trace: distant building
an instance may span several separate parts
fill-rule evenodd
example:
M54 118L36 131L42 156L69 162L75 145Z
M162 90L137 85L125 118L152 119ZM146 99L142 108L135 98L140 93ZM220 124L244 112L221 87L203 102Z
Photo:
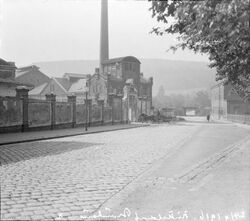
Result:
M175 109L173 108L162 108L160 111L161 114L166 117L175 117Z
M63 77L61 78L56 77L49 80L49 82L43 84L36 87L30 91L29 92L29 96L32 98L41 99L45 99L45 95L47 94L51 94L51 93L55 94L58 100L62 99L63 100L67 99L67 96L72 95L76 95L79 99L79 97L83 98L83 97L85 90L87 79L87 75L79 74L65 73Z
M127 117L130 121L136 121L140 112L150 114L152 107L152 92L153 78L146 79L140 71L140 66L141 62L134 56L128 56L109 59L109 45L108 22L108 0L101 0L101 19L100 42L100 53L99 68L96 69L95 74L91 76L88 82L89 90L89 96L94 104L99 102L97 101L104 101L104 104L114 105L115 107L121 106L126 109ZM122 104L127 105L125 108Z
M238 95L236 91L231 84L224 85L223 82L221 82L211 88L211 103L212 113L211 113L213 117L218 119L222 117L227 117L227 115L241 115L250 114L250 102L245 100L245 101Z
M187 116L193 116L197 115L197 109L199 108L195 107L185 107L183 108L184 110L184 115Z
M148 108L150 109L152 106L152 92L153 78L146 79L140 71L140 61L136 58L132 56L128 56L124 57L116 58L107 60L102 63L103 67L103 73L99 73L99 69L96 69L96 73L90 77L89 85L90 89L90 98L98 100L101 99L108 102L108 95L111 94L124 96L124 89L126 85L133 86L136 92L137 98L144 98L144 100L148 102Z
M16 88L19 86L23 86L32 87L32 85L30 83L28 84L20 82L15 79L16 69L17 69L14 62L8 62L0 58L0 96L5 97L5 96L9 96L13 97L16 96Z
M50 81L50 78L42 72L40 71L38 66L34 65L29 65L31 66L22 67L17 69L16 72L16 80L23 83L29 83L33 85L34 85L33 88L41 85ZM31 87L30 89L32 89Z

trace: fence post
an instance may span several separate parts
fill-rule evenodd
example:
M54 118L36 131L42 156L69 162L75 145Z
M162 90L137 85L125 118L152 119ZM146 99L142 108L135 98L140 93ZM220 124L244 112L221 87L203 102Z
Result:
M55 126L56 112L56 95L55 95L51 93L52 94L48 94L44 95L46 96L46 101L50 101L51 105L51 130L53 130Z
M21 130L22 132L27 131L29 126L28 115L28 93L29 89L23 86L21 87L17 87L16 90L16 98L21 99L23 101L22 112L23 112L22 119L22 126Z
M74 95L70 95L72 96L68 96L68 102L71 104L72 108L72 127L73 129L76 125L76 96Z
M105 124L104 123L104 100L98 100L98 106L101 107L101 125Z

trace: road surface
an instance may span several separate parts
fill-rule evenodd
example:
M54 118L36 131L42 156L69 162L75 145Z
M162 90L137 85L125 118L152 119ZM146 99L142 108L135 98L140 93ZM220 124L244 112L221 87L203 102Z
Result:
M151 212L153 211L147 201L158 194L158 200L162 194L168 194L169 189L162 192L162 185L171 186L177 188L176 180L184 183L189 179L187 175L181 178L190 168L224 150L230 146L246 138L250 131L230 124L226 124L199 122L187 122L175 124L163 124L146 127L120 131L115 131L98 134L93 134L33 142L0 146L1 162L0 174L1 178L1 219L6 220L55 219L59 218L77 220L86 216L95 214L106 205L111 205L116 213L124 207L129 207L133 210L142 208L137 211ZM154 201L155 211L162 209L160 205L161 201ZM183 198L175 193L171 193L172 199L182 200ZM119 196L128 189L132 185L137 194L129 190L124 196ZM192 186L187 187L192 190L198 187ZM245 195L245 186L241 184ZM159 188L150 188L159 184ZM170 180L175 181L169 185ZM186 209L177 207L173 209ZM208 179L203 182L212 181ZM182 193L186 191L185 187Z

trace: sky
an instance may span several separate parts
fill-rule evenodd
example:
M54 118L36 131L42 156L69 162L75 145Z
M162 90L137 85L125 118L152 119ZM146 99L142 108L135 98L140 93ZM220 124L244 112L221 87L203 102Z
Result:
M0 57L6 60L15 62L17 66L29 65L36 62L66 60L94 60L99 58L100 22L100 0L0 0ZM149 9L151 3L147 1L119 0L109 0L109 50L110 58L131 55L141 58L156 58L176 60L208 61L207 57L195 54L190 51L178 51L174 54L166 51L170 46L177 43L176 36L171 35L159 36L149 33L153 27L159 24L152 18Z

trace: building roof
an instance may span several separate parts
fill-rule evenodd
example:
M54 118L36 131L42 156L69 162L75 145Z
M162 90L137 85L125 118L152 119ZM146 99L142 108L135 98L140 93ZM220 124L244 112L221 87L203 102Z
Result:
M57 85L63 89L65 93L81 93L85 92L85 88L87 80L88 79L79 79L75 82L72 83L68 78L52 78L51 81L54 81ZM40 95L48 85L49 83L50 85L49 81L47 84L47 82L43 84L36 87L29 92L30 95Z
M39 69L41 68L35 65L29 65L27 66L20 67L19 66L18 71L23 71L31 69Z
M0 58L0 65L9 65L8 62Z
M7 78L9 79L1 78L0 79L0 83L2 83L16 85L28 86L29 87L33 86L33 85L25 83L25 84L14 80Z
M34 65L29 65L31 66L27 66L19 68L16 70L16 78L17 78L28 73L32 72L41 74L49 78L48 76L43 73L39 70L40 68L38 66Z
M0 58L0 66L4 66L10 68L16 68L15 63L13 62L8 62L3 59Z
M85 78L87 78L87 74L83 74L73 73L65 73L63 76L63 78L70 78L70 77L82 79Z
M72 84L68 91L68 92L73 93L80 93L78 92L82 93L85 92L86 88L86 84L87 80L85 79L79 79L78 81Z
M134 62L142 63L135 57L133 56L126 56L124 57L113 58L105 61L101 64L108 64L119 63L123 61Z
M29 95L40 95L46 87L48 84L49 83L45 83L41 85L40 85L29 91Z
M163 108L160 110L165 111L172 111L176 109L172 107L165 107L167 108Z
M71 86L71 85L70 81L66 78L54 78L67 92Z

